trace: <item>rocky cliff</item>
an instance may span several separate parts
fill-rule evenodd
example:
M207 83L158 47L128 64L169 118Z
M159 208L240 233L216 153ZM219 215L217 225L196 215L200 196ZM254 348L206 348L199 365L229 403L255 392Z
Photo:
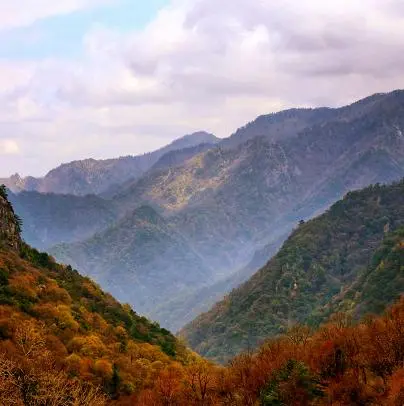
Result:
M4 186L0 186L0 248L6 248L15 250L19 250L21 243L20 233L21 229L21 225L19 217L15 214L11 205L8 200L7 195L6 189Z

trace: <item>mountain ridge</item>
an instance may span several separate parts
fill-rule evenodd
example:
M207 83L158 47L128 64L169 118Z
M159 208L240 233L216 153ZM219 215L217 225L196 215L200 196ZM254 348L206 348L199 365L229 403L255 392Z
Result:
M123 183L128 180L134 178L139 177L149 169L163 156L167 153L178 149L182 149L204 144L209 144L213 145L220 141L214 135L206 132L201 131L188 135L184 136L174 141L170 144L155 151L136 156L125 156L113 159L98 160L91 158L82 160L78 160L63 164L50 171L42 178L36 178L29 176L22 179L17 173L6 179L0 179L0 183L4 183L8 188L14 192L27 191L36 191L44 193L72 194L82 196L89 194L100 194L117 183Z

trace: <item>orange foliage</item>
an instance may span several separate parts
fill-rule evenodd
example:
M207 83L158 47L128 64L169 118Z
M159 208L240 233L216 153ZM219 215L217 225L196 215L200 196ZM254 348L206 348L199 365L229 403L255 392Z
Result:
M332 323L324 326L315 333L308 334L308 329L304 327L295 327L285 337L269 341L254 353L245 353L237 357L226 367L218 367L198 358L190 359L184 364L173 364L166 367L161 371L154 383L154 387L145 389L138 395L127 398L123 397L113 404L119 405L154 406L174 405L179 406L215 405L248 406L278 404L270 401L276 396L286 405L341 405L366 404L400 406L404 404L404 298L382 317L368 319L362 323L354 326L342 314L335 317ZM296 365L295 369L289 369L291 365Z
M304 326L295 326L283 337L267 341L258 351L240 354L226 367L216 366L188 351L177 352L175 358L162 352L161 347L133 339L124 317L112 322L107 313L118 310L111 296L103 294L99 288L88 280L84 281L84 298L71 290L67 291L47 274L43 274L16 256L13 260L0 252L0 266L7 272L8 282L6 293L11 292L0 307L0 404L77 405L101 405L105 403L118 406L249 406L277 404L294 405L377 405L400 406L404 404L404 298L379 318L368 318L356 326L343 314L336 315L330 323L313 332ZM138 335L146 337L151 333L147 323L139 323ZM96 310L95 305L108 309L103 313Z
M104 293L89 280L83 278L84 295L74 298L56 281L57 273L39 270L13 253L0 252L0 268L8 277L6 288L0 307L0 359L13 370L21 370L34 385L44 391L43 400L50 386L53 378L47 375L54 373L54 384L64 386L58 389L64 394L68 388L79 393L82 387L82 395L77 394L77 403L66 403L58 398L43 402L21 403L20 398L23 394L12 391L7 399L0 394L0 405L6 404L93 405L104 404L106 397L99 395L100 389L111 398L121 397L129 399L132 394L139 395L143 390L152 389L156 380L163 369L173 363L173 358L163 353L160 346L133 340L125 324L118 319L124 311L128 316L132 311L128 305L113 322L93 307L95 303L112 315L119 309L119 304L109 295ZM0 372L0 393L2 388L7 391L17 384L9 379L7 370L2 377ZM147 323L140 319L138 324L144 334L148 336ZM59 272L65 272L65 267L54 264L59 268ZM62 283L69 283L69 279L63 279ZM69 274L64 278L70 278Z

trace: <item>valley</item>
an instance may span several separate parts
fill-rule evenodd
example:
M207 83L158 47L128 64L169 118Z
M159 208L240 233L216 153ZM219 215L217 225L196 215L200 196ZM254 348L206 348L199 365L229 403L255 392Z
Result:
M295 109L260 117L237 131L227 139L207 145L206 132L196 133L189 142L196 143L200 136L200 145L192 148L180 141L178 150L173 150L175 143L162 150L171 150L138 179L127 180L128 176L99 196L76 196L25 192L9 195L25 222L24 237L36 247L49 250L61 262L71 263L121 300L129 303L167 328L177 331L239 283L226 282L249 263L257 252L267 245L280 245L301 219L308 219L324 211L347 192L378 183L390 183L404 177L404 145L399 129L403 128L404 94L402 90L386 94L377 94L342 108ZM150 207L160 217L156 225L147 218L136 220L136 210L142 207ZM269 259L269 254L248 277ZM188 303L186 312L177 304Z
M404 406L404 0L339 1L161 0L141 1L127 0L0 0L0 406Z

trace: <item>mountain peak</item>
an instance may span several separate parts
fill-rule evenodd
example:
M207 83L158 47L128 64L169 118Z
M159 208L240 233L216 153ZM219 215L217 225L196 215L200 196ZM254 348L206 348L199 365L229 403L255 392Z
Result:
M200 144L206 144L204 143L212 144L216 144L221 140L214 135L205 131L199 131L184 136L174 141L169 145L174 146L177 148L186 148L194 146Z
M13 249L18 250L21 244L21 239L20 235L21 229L21 223L19 217L15 214L12 206L8 199L7 191L5 186L1 184L0 189L0 248L4 248L4 247Z

